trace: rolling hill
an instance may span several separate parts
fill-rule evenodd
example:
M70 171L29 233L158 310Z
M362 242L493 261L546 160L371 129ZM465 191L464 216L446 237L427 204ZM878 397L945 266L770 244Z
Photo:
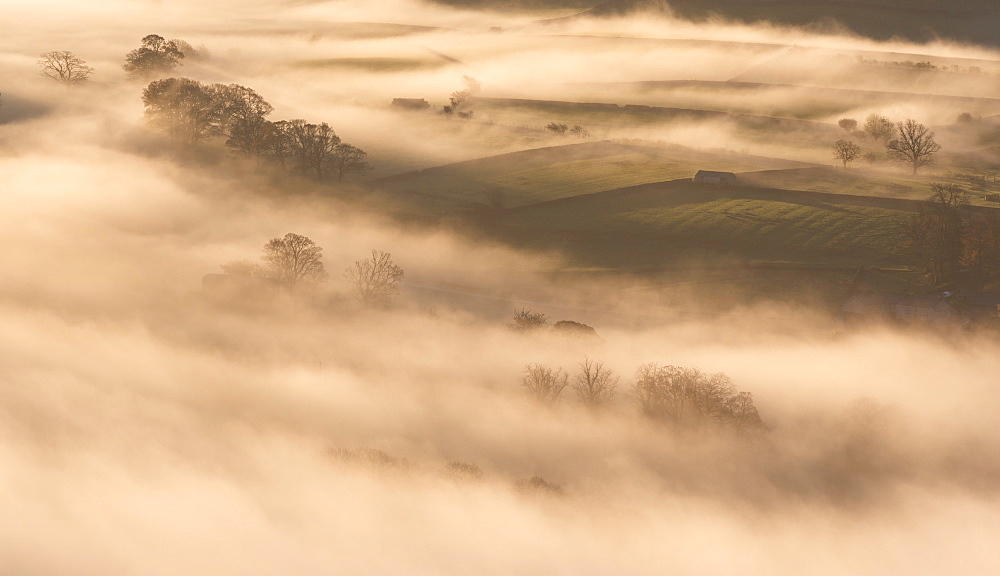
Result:
M561 145L499 155L416 171L376 180L371 185L426 213L449 214L460 213L492 203L504 209L651 182L691 177L698 169L747 171L808 166L804 163L735 154L711 153L678 146L648 146L601 141Z
M780 24L835 30L842 27L862 36L883 40L899 37L915 41L928 41L939 37L1000 47L1000 28L996 24L1000 16L1000 6L989 0L689 0L668 0L666 3L677 16L697 21L716 16L747 22L763 21ZM662 6L663 2L652 0L611 0L599 4L581 14L598 17L615 16Z

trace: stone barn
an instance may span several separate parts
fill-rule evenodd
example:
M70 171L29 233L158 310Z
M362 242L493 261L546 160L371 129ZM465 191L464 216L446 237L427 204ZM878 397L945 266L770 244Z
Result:
M430 108L430 103L421 98L392 98L391 106L398 108L409 110L425 110Z
M731 172L724 172L699 170L693 178L694 182L713 184L737 185L737 179L735 174Z

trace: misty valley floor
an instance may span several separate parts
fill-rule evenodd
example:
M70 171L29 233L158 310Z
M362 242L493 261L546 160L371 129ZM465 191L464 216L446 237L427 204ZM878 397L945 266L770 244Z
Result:
M1000 330L990 324L841 320L841 307L852 295L996 291L988 279L933 282L906 229L940 185L961 186L976 217L995 214L1000 174L1000 55L984 3L893 2L673 3L681 17L623 2L330 1L42 3L12 0L0 21L0 484L0 574L740 574L988 574L1000 572L1000 453L996 417L1000 402ZM255 101L264 130L332 130L369 164L344 173L306 169L305 155L238 152L232 101L223 115L211 107L236 94ZM212 117L197 139L179 137L142 95L163 78L130 79L122 67L144 36L156 33L184 48L171 114ZM943 150L917 174L887 159L884 143L862 132L868 116L916 120L932 129ZM84 81L64 87L39 74L39 54L68 49L93 68ZM361 262L382 257L398 267L397 284L367 300L357 280ZM295 242L309 268L297 285L283 266ZM844 168L831 155L839 139L856 141L860 156ZM700 170L734 173L737 185L692 181ZM816 13L841 17L842 26L815 25ZM713 5L733 19L701 17ZM869 20L896 9L898 23Z

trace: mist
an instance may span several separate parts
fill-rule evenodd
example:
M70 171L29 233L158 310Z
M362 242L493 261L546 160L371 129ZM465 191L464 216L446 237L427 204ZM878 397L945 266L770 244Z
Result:
M517 157L495 169L476 161L543 148L562 154L552 166L599 162L604 149L679 162L740 162L750 171L827 166L839 118L881 114L928 123L955 157L983 151L982 136L954 127L961 112L986 120L1000 113L1000 55L996 48L950 42L875 41L844 32L713 20L691 24L664 10L604 19L579 17L570 8L477 9L409 1L104 2L93 4L8 1L0 33L0 290L0 550L0 572L14 574L323 574L700 573L723 574L987 574L1000 570L993 543L1000 535L999 345L995 331L915 329L884 321L850 328L804 284L795 298L745 296L724 281L754 268L730 253L670 255L654 273L610 271L605 260L579 258L571 238L549 249L496 232L504 221L481 207L491 186L506 186L505 211L534 203L527 181L550 168ZM200 82L249 85L274 106L273 118L328 122L342 139L367 151L372 170L325 183L232 153L221 141L187 148L160 134L144 116L141 81L126 79L122 58L148 33L184 40L200 52L173 72ZM722 427L679 428L643 414L638 404L638 368L650 362L724 374L751 396L766 429L746 434ZM321 246L327 281L308 293L281 292L264 299L213 294L209 280L233 260L260 261L264 244L293 231ZM579 402L571 385L554 404L532 401L521 384L529 363L563 369L573 382L587 358L602 362L618 381L612 402L598 410ZM366 307L358 302L344 271L374 249L387 252L406 273L391 307ZM36 59L48 50L71 50L96 70L86 84L66 88L40 76ZM522 308L593 327L598 337L567 337L551 330L512 331L511 315ZM466 76L481 82L467 122L440 112ZM550 188L594 195L612 187L553 175ZM545 128L554 121L585 127L590 139L573 140ZM392 98L427 99L428 110L401 110ZM901 179L894 167L874 168L879 177Z

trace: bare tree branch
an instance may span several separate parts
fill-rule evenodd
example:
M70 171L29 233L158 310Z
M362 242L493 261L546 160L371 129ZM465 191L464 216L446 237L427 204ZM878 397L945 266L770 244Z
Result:
M67 51L53 51L41 54L41 58L38 62L42 75L68 86L83 83L94 72L94 68L87 65L85 61Z

